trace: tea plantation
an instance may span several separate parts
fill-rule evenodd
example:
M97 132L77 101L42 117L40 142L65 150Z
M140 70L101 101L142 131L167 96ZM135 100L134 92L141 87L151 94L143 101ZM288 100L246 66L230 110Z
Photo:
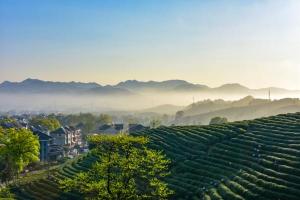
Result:
M133 134L134 135L144 135L150 137L150 147L163 151L172 161L171 174L166 180L175 192L171 199L236 200L248 199L263 200L300 200L300 113L275 116L248 121L230 123L219 125L201 126L163 127ZM35 179L28 182L21 181L20 186L12 188L17 199L80 199L81 195L72 193L63 193L58 186L58 181L67 177L73 177L77 172L87 170L96 159L89 155L63 165L49 176Z
M219 200L223 199L234 200L250 199L291 200L300 200L300 113L294 114L281 115L249 121L230 123L222 125L173 127L154 129L136 134L139 135L148 135L151 140L151 147L158 149L162 149L172 161L171 175L167 180L171 188L175 190L177 194L172 199L194 199Z

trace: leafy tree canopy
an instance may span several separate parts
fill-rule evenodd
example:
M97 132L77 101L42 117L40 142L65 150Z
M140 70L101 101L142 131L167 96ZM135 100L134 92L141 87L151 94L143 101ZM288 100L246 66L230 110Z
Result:
M31 125L37 126L39 125L49 130L50 131L51 131L55 130L61 126L59 121L56 118L52 117L34 117L30 122Z
M211 125L214 124L220 124L227 123L228 122L227 118L223 117L215 117L211 119L209 124Z
M166 199L173 193L162 179L169 174L168 170L168 166L170 162L161 152L149 149L146 146L148 139L144 137L136 137L124 135L112 136L101 135L97 136L90 136L88 139L95 155L99 156L99 161L95 163L89 172L80 173L74 179L67 179L61 182L63 188L67 191L73 190L80 191L88 199L152 199Z
M184 116L184 111L177 111L175 115L175 120L179 120L180 119Z
M24 129L13 129L15 128L8 129L4 129L0 128L0 158L1 178L3 182L9 180L20 173L29 163L39 160L39 150L40 146L39 142L38 137L34 135L31 131Z
M84 134L86 134L90 133L95 130L100 126L105 124L109 124L112 123L112 117L109 115L105 114L101 114L97 116L90 113L82 113L78 114L72 114L64 116L63 115L58 117L58 118L63 125L67 125L76 126L80 125Z
M12 200L15 199L15 195L10 192L9 188L5 187L1 188L0 189L0 199Z
M150 127L153 128L157 128L162 125L160 124L162 123L161 120L156 118L157 119L152 119L150 122Z

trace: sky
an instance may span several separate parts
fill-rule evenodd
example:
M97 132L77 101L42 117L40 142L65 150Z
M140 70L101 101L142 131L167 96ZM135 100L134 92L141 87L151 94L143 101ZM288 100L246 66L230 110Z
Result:
M70 81L97 82L101 84L114 84L124 80L135 79L144 81L153 80L183 79L194 83L205 84L213 87L228 83L239 83L252 88L257 88L273 86L300 90L300 0L194 0L88 0L25 0L0 0L0 82L5 80L20 81L27 78L35 78L56 81Z

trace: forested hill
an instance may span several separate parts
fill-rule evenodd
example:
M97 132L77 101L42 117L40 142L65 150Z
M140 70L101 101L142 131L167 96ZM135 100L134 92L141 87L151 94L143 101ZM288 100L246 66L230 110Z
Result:
M152 147L158 149L163 150L172 161L171 175L167 180L171 188L176 191L176 195L173 199L241 199L267 199L272 200L276 199L287 200L299 199L300 195L300 113L281 115L249 121L230 123L221 125L199 126L164 127L139 133L136 135L146 135L150 137Z
M250 199L261 200L299 200L300 192L300 113L275 116L248 121L228 123L220 125L200 126L185 126L163 127L133 134L134 135L144 135L150 137L150 147L163 151L172 161L170 168L172 174L166 179L171 189L175 190L175 195L170 199L238 200ZM81 195L74 193L64 193L59 187L59 181L67 177L72 178L79 172L88 170L95 161L95 156L86 156L71 160L49 174L44 172L31 175L27 181L21 180L17 187L11 188L17 199L43 199L47 200L62 199L81 199Z
M248 120L257 118L264 117L293 112L300 112L300 100L297 98L287 98L276 100L270 101L266 99L257 99L248 95L247 97L236 101L213 100L207 100L192 104L184 109L183 117L177 119L172 123L179 125L203 124L208 124L211 118L218 116L225 117L230 121Z

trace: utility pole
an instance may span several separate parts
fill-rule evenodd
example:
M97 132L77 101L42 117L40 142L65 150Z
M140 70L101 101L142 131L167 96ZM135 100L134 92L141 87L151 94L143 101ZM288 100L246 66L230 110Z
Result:
M269 101L271 101L271 90L269 89L268 93Z

